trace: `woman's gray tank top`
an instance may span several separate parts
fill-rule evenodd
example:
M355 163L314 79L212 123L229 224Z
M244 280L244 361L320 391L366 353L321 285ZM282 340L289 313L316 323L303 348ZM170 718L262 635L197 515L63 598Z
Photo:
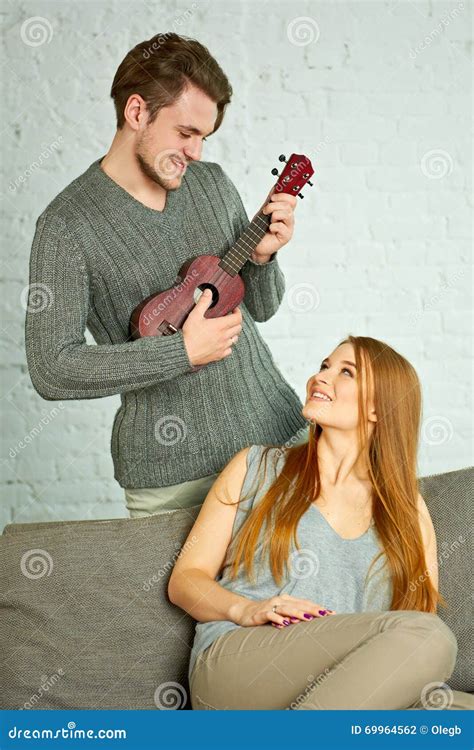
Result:
M337 534L316 506L312 504L300 519L297 529L299 551L291 540L288 562L289 574L283 569L283 577L280 587L274 581L266 555L266 564L259 567L262 556L262 530L256 549L254 563L255 585L251 584L240 565L236 579L229 579L230 565L226 563L216 579L225 589L254 600L261 600L285 593L296 597L309 599L334 611L338 614L371 611L388 611L392 596L392 586L387 571L387 566L382 570L386 557L384 553L372 568L367 586L363 587L365 576L372 560L382 549L373 522L367 531L355 539L344 539ZM247 454L247 470L241 492L241 498L247 494L251 488L255 489L244 502L238 503L229 550L230 554L237 533L252 507L260 501L281 470L286 456L286 451L272 447L268 454L265 482L263 482L265 462L260 460L265 445L252 445ZM217 637L240 626L231 621L197 622L189 666L190 677L198 655L214 642ZM260 627L271 627L269 623Z

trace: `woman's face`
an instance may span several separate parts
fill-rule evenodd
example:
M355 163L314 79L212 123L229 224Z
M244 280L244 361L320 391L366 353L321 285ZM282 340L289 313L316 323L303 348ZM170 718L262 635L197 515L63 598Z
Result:
M319 372L309 378L306 388L306 401L301 414L309 420L323 426L330 426L348 430L356 429L358 422L358 379L363 374L356 371L354 349L352 344L346 343L336 348L331 355L322 362ZM374 406L369 403L369 419ZM312 395L319 391L321 396ZM375 414L371 416L375 421ZM327 398L321 397L322 393Z

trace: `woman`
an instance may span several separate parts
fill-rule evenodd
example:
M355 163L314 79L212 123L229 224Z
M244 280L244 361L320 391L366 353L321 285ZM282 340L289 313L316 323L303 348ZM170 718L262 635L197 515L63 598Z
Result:
M308 381L303 415L312 423L307 443L287 447L253 445L238 452L220 474L208 494L173 571L168 588L170 599L198 621L189 668L191 699L193 709L282 709L311 710L336 709L473 708L471 695L450 691L443 683L453 673L458 647L454 634L435 613L438 602L447 605L439 593L435 531L425 503L417 489L416 462L421 405L420 385L414 368L388 345L369 337L347 337Z

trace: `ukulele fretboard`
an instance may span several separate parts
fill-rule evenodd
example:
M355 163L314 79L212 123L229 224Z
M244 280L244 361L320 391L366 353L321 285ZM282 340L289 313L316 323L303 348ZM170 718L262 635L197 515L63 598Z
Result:
M234 245L228 251L219 264L229 275L234 276L239 272L252 253L266 233L271 221L271 215L260 211L253 219Z

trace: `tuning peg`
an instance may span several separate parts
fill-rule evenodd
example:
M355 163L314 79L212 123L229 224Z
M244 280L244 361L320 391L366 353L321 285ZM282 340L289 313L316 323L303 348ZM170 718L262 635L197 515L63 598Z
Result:
M310 186L313 186L313 183L308 180L307 184Z
M279 157L279 160L283 162L286 162L286 158L285 155L281 154Z
M277 175L279 174L277 168L274 168L271 170L271 174L276 176Z
M302 199L305 197L300 193L296 194Z

